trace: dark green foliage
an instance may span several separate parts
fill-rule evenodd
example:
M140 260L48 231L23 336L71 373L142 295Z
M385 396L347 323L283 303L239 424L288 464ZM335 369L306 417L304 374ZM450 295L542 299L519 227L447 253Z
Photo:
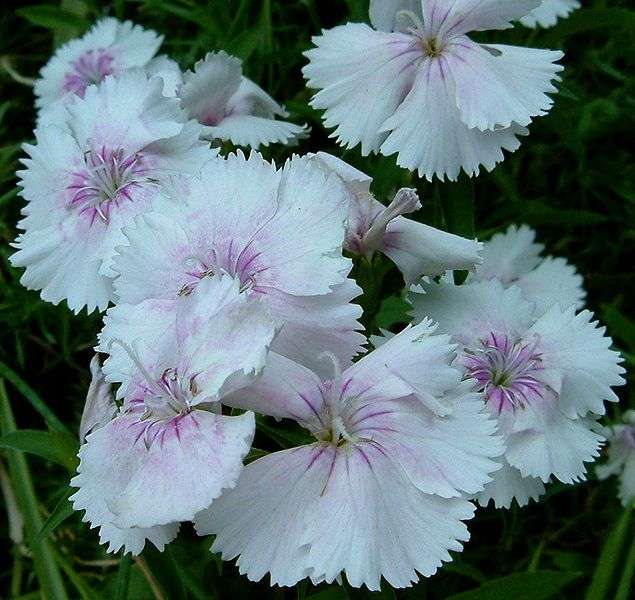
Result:
M567 598L588 594L590 600L631 597L635 556L632 519L619 507L614 482L589 481L575 487L553 484L544 503L510 511L482 510L471 524L472 540L456 561L411 590L373 594L344 587L302 585L293 590L270 589L264 582L254 584L239 576L234 566L209 553L210 540L197 538L188 525L164 555L148 549L138 561L109 556L78 514L69 513L68 482L76 447L68 431L76 432L89 379L88 365L99 326L99 315L72 315L65 305L53 307L19 285L20 273L7 264L21 205L14 182L22 142L33 138L34 115L32 90L24 82L36 76L56 45L82 33L101 14L130 18L167 36L163 49L187 69L208 51L221 48L244 59L245 72L289 108L292 120L309 123L313 132L294 152L329 150L375 177L374 192L383 202L401 185L417 186L424 205L420 218L437 227L484 238L514 222L533 225L550 252L574 262L585 277L589 306L604 321L631 368L635 359L635 271L635 168L630 149L634 130L633 46L635 15L628 0L585 0L585 8L548 31L523 29L482 34L482 39L565 49L565 70L555 107L549 116L537 119L520 149L492 173L453 184L430 184L395 166L393 157L361 157L358 149L346 152L336 146L322 127L319 114L312 110L300 71L313 34L347 20L365 20L366 0L115 0L64 0L60 3L5 2L0 10L0 387L1 416L0 465L9 475L25 521L25 543L14 544L9 537L9 524L0 505L0 597L63 599L67 598L165 599L277 598L327 600L374 598L378 599ZM401 300L402 278L390 262L378 256L371 264L360 260L354 273L363 287L364 322L371 333L405 324L407 308ZM303 431L262 418L254 447L268 451L303 442ZM610 421L635 402L631 392L621 390L622 406L609 408ZM290 155L290 149L277 147L264 153L280 162Z

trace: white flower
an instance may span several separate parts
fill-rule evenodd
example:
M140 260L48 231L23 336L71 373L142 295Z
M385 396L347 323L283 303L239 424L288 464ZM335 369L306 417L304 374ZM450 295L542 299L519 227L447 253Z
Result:
M103 311L112 298L112 279L115 275L111 265L116 246L126 241L121 228L132 223L135 217L151 208L163 181L177 173L197 172L204 161L217 156L199 137L199 127L192 122L187 123L176 99L168 99L162 95L163 81L158 78L148 79L142 71L129 71L117 78L109 77L99 87L89 86L83 99L78 97L68 106L68 126L46 126L36 131L36 145L24 145L30 157L22 161L27 169L18 172L23 196L27 201L19 227L25 231L14 242L19 251L11 257L12 265L27 268L20 282L28 288L41 290L42 299L58 304L64 298L72 310L79 312L85 305L90 313L95 307Z
M619 476L619 488L618 495L623 505L627 506L635 497L635 411L630 410L623 414L623 423L606 429L609 443L609 451L607 463L596 468L596 474L601 480L613 475Z
M144 68L156 53L163 38L153 31L145 29L128 21L120 22L113 18L104 18L96 23L82 38L72 40L59 48L42 70L35 86L36 104L38 108L46 108L62 99L69 100L75 95L83 97L89 85L101 83L109 74L117 76L132 68Z
M409 296L414 308L415 321L430 318L439 322L439 331L450 334L459 347L456 364L462 366L465 376L475 379L490 411L497 419L506 443L504 462L505 468L495 475L495 482L478 498L484 503L492 497L497 506L509 506L514 496L520 505L542 492L542 483L553 477L565 483L572 483L585 478L585 463L596 459L603 438L592 429L596 417L605 413L604 401L618 401L611 387L623 384L621 359L618 353L610 349L611 341L586 310L576 314L574 307L563 308L555 304L547 312L536 311L534 304L523 297L522 290L515 286L505 288L497 279L456 286L446 279L438 283L425 282Z
M473 517L474 506L463 497L483 489L497 465L492 458L501 454L501 441L471 383L461 381L461 372L449 365L453 349L446 336L436 336L429 322L406 330L341 373L334 359L335 376L325 380L296 363L272 353L260 379L250 387L225 396L224 403L298 421L317 439L313 443L268 455L246 466L236 486L195 518L197 533L217 535L211 550L230 560L238 555L239 570L252 580L259 580L269 572L272 585L291 586L307 576L315 583L335 581L344 573L351 586L378 590L382 576L392 587L407 587L422 576L431 576L443 562L451 560L450 551L460 551L470 536L463 521Z
M313 159L339 176L345 184L349 194L349 211L344 248L350 252L370 258L375 251L379 251L391 258L402 272L407 283L413 283L425 275L433 276L455 269L473 269L481 260L479 253L482 245L476 241L460 237L401 216L418 210L421 206L415 190L407 188L399 190L388 208L376 200L370 192L372 178L332 155L319 151Z
M462 168L468 175L477 175L481 164L491 171L503 158L503 149L514 151L520 146L516 136L528 133L525 127L537 116L546 114L554 101L546 94L557 91L552 82L562 67L553 63L563 57L561 52L502 45L481 45L466 36L468 32L505 28L537 6L538 0L486 1L458 0L450 3L438 0L384 0L371 2L370 16L375 29L364 24L350 23L325 31L313 40L317 47L305 53L310 62L303 70L309 86L320 90L310 102L314 108L325 109L324 120L326 126L336 128L333 134L343 146L351 148L361 143L362 155L377 151L387 156L398 152L397 163L431 180L433 176L455 180Z
M236 416L221 415L219 400L224 389L259 372L264 366L268 347L275 333L275 328L261 301L240 293L240 282L229 277L215 276L202 282L179 307L175 331L160 351L141 342L132 347L119 340L112 341L126 349L129 377L125 388L123 406L113 420L89 434L79 451L80 465L71 485L80 489L71 497L75 510L86 510L84 519L100 529L101 542L110 544L109 551L115 551L123 545L126 550L138 555L146 538L160 547L175 535L180 521L191 520L197 512L208 507L223 489L234 485L242 468L242 460L249 450L255 427L253 412Z
M184 74L183 83L179 91L182 106L189 116L203 125L203 135L209 139L228 140L239 146L250 146L255 148L272 143L289 143L305 132L304 128L289 122L276 120L276 116L288 117L285 110L263 90L252 81L242 75L241 61L222 51L215 53L208 53L204 59L196 63L193 71L188 71Z
M580 8L580 2L577 0L542 0L541 4L519 20L525 26L534 28L538 26L545 28L554 26L559 18L563 18L567 16L576 9Z
M583 279L564 258L540 257L545 247L535 242L535 231L524 225L511 225L506 232L496 234L488 241L484 243L482 253L483 260L468 277L467 282L496 279L502 283L504 287L515 285L522 289L524 297L536 304L538 310L545 312L556 303L562 308L573 306L577 309L581 309L586 295L583 285Z
M317 369L325 365L316 356L325 349L334 352L343 363L349 364L364 342L357 319L362 309L349 302L362 292L347 276L353 264L341 252L348 206L346 193L338 177L314 166L308 159L295 157L278 170L254 151L247 160L242 153L207 163L199 175L188 182L186 192L176 189L172 193L178 200L167 197L154 207L156 211L137 220L136 225L125 232L129 245L120 247L115 269L120 274L114 285L120 304L109 312L100 347L107 350L108 340L131 331L131 322L139 323L138 337L153 345L160 345L163 331L172 327L176 308L204 279L223 272L240 280L243 292L262 298L282 326L272 348ZM118 370L116 349L104 367L108 374Z

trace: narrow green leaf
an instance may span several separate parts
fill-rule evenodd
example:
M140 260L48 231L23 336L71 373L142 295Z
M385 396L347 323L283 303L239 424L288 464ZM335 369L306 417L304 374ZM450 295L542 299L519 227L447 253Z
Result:
M70 431L58 418L34 390L14 371L7 365L0 360L0 377L5 379L11 383L26 399L32 406L45 420L49 427L58 431L70 433Z
M129 554L126 554L120 559L114 600L127 600L128 596L128 590L130 578L130 574L132 559Z
M407 323L411 321L408 313L412 310L412 306L400 297L396 296L391 296L382 301L374 322L379 328L388 329L396 324L403 323Z
M44 523L38 535L38 540L41 540L47 537L62 523L74 513L74 509L68 499L73 494L74 490L70 487L58 502L49 516Z
M32 24L52 30L62 30L71 28L75 29L79 32L86 28L88 24L86 20L74 13L63 9L59 6L44 4L20 8L15 11L17 15L27 20Z
M632 598L633 588L633 578L635 574L635 534L627 555L615 597L615 600L628 600Z
M457 182L444 185L440 190L447 231L471 239L475 237L475 203L474 184L472 180L462 175Z
M544 571L518 573L488 581L476 589L450 596L447 600L545 600L556 597L562 598L562 590L571 583L581 577L581 573L571 572Z
M587 591L586 600L602 600L609 597L609 593L615 572L622 556L622 550L631 530L629 526L631 520L632 506L629 506L623 511L614 527L608 536L598 559L592 581Z
M0 437L0 448L19 450L40 456L65 467L70 471L74 471L77 465L77 442L64 433L35 430L17 430Z
M47 540L39 540L38 535L43 526L27 461L22 453L14 450L8 450L7 455L7 460L15 493L19 503L25 522L25 528L29 547L33 560L35 573L41 586L43 597L47 600L64 600L68 598L52 547ZM17 429L6 391L4 381L0 378L0 432L5 436Z

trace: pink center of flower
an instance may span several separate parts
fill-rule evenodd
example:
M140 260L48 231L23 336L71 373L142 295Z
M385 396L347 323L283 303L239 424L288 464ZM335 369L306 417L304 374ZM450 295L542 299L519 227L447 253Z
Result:
M87 51L72 63L72 70L66 73L64 78L63 89L67 92L73 93L83 98L87 87L92 84L98 84L102 82L105 77L113 73L113 57L107 50L103 49Z
M513 409L522 408L534 398L543 396L545 385L540 378L540 373L543 369L541 355L536 350L536 344L519 341L513 342L505 335L490 333L489 337L481 342L481 347L474 351L470 351L464 361L469 376L478 382L480 390L484 393L486 401L500 412L505 409Z
M73 174L73 180L68 188L72 195L70 204L78 209L80 213L87 213L91 218L91 223L97 215L104 221L108 221L111 210L125 201L133 201L132 192L138 186L149 183L157 183L152 179L147 177L148 168L144 163L143 157L138 153L126 156L122 148L113 151L102 147L101 150L89 150L84 155L84 166Z

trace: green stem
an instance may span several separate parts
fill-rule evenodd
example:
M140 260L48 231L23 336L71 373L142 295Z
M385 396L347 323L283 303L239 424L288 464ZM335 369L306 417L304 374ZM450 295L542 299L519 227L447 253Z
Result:
M127 600L128 596L128 589L132 560L131 556L128 554L123 556L121 560L120 560L116 586L115 600Z
M54 557L50 543L46 540L39 540L38 535L43 523L39 510L37 499L27 462L22 452L7 449L6 454L10 473L16 496L24 518L27 541L32 554L34 569L42 590L43 595L46 600L68 600L61 574ZM0 379L0 429L3 435L16 430L16 425L4 384L4 380Z

